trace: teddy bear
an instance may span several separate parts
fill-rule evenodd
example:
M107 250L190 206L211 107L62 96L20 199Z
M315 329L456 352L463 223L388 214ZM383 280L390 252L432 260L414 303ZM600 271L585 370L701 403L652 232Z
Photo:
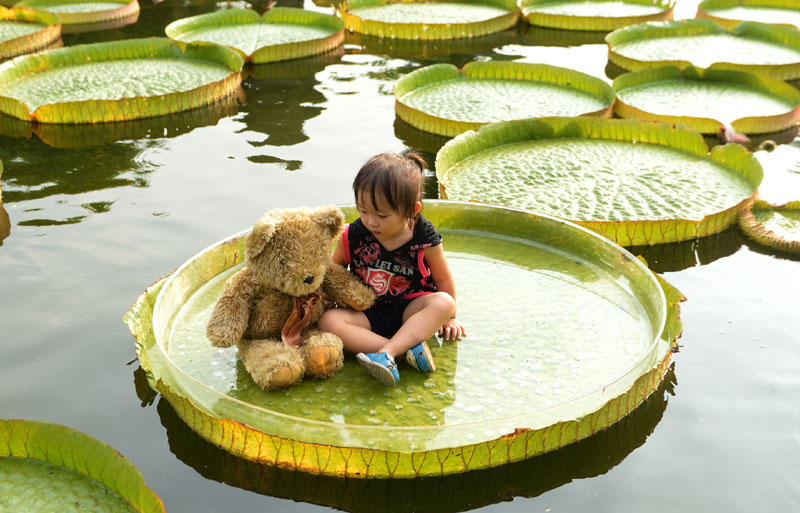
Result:
M315 208L276 209L268 212L257 221L245 241L245 267L227 279L223 292L213 310L207 326L207 337L216 348L237 345L240 359L256 384L268 391L297 383L306 375L324 378L334 375L343 366L343 344L337 335L319 330L315 325L322 314L326 300L358 310L367 309L375 299L374 293L343 267L332 262L332 244L339 237L344 225L344 216L338 208L331 206Z

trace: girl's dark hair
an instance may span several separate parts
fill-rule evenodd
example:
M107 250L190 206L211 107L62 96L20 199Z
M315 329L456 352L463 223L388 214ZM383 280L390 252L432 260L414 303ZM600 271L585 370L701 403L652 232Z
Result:
M366 192L371 198L373 208L377 209L376 196L382 196L393 210L403 215L409 219L415 219L414 206L417 201L421 201L424 176L425 162L418 154L411 152L404 155L400 155L392 153L383 153L370 158L360 169L353 182L353 190L357 204L360 194Z

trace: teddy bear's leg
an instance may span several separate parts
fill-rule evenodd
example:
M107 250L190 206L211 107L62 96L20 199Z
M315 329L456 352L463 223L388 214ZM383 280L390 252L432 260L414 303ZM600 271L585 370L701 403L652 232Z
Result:
M343 344L340 338L336 335L332 333L316 330L312 330L304 335L300 350L304 357L306 362L306 372L310 375L321 378L326 378L332 376L342 368L344 359L343 352Z
M271 390L295 384L301 380L306 370L306 365L302 355L296 349L288 348L281 340L263 339L243 339L238 343L239 355L249 373L257 384L265 390Z

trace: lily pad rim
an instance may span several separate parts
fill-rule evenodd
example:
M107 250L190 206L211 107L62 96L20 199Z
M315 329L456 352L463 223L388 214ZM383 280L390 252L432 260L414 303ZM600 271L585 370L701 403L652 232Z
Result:
M347 424L303 418L264 408L227 395L212 388L186 373L173 361L165 349L159 335L162 322L157 314L164 292L183 270L206 253L220 246L245 237L253 228L247 228L212 244L196 253L168 275L160 289L153 305L152 320L152 328L157 347L169 368L169 372L176 371L181 373L183 379L187 379L221 400L235 403L242 407L303 424L310 424L341 429L344 425L349 429L363 429L387 431L408 431L421 432L484 424L485 419L455 424L416 426L377 426L365 424ZM572 402L600 392L625 378L641 365L642 359L654 352L663 341L661 337L666 326L668 306L664 292L658 281L656 274L641 261L617 243L589 229L568 220L544 213L498 205L481 203L480 207L514 212L546 219L550 222L566 225L572 230L576 229L584 235L598 239L629 258L640 270L645 272L659 296L656 300L664 306L654 332L653 342L644 350L634 364L607 383L567 400L539 409L491 419L494 422L506 422L540 412L554 410ZM440 203L476 206L474 202L446 200L424 200L422 205ZM337 208L354 208L355 204L340 204Z

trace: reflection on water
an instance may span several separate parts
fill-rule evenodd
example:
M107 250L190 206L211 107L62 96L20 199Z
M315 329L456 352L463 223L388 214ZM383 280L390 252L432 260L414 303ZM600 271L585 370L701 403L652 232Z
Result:
M735 226L722 232L697 239L673 243L648 246L632 246L626 248L633 254L644 258L652 270L658 273L675 272L695 266L708 264L718 259L734 254L748 238Z
M2 246L4 240L9 236L11 228L10 224L10 220L8 214L3 205L2 194L2 183L0 183L0 246ZM0 161L0 178L2 178L3 170L3 164L1 159Z
M535 46L547 46L568 47L592 44L605 44L605 35L609 32L599 31L574 31L527 25L524 36L524 43Z
M677 383L672 367L657 390L630 414L617 423L593 436L555 451L520 462L486 470L448 476L403 480L381 479L374 480L337 478L314 475L262 465L239 458L203 440L183 422L169 403L163 399L158 400L157 410L166 432L171 452L206 478L258 493L321 505L355 513L394 512L429 512L442 513L463 511L511 500L517 497L535 497L574 480L606 474L645 442L663 416ZM139 395L143 405L153 399Z

